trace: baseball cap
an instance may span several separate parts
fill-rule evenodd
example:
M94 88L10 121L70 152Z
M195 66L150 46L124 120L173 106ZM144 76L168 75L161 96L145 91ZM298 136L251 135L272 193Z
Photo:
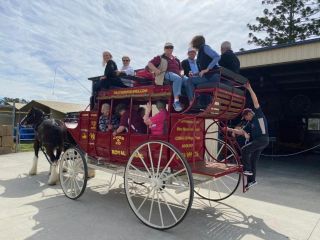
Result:
M189 48L188 49L188 53L194 51L195 52L197 51L193 48L191 47Z
M166 42L164 46L165 47L173 47L173 44L169 42Z

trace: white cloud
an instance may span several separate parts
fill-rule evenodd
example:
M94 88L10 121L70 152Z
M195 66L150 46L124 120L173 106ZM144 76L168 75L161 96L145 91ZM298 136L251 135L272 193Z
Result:
M235 51L242 47L247 48L247 23L254 21L255 17L261 14L262 8L259 1L245 0L240 1L230 0L214 0L200 1L173 0L151 1L147 0L131 1L120 0L98 1L64 1L60 0L52 1L39 0L37 1L2 1L0 8L0 70L1 96L22 97L29 99L57 99L84 103L88 102L89 93L59 67L64 69L82 83L85 87L90 89L90 83L85 79L104 73L101 64L101 52L107 49L111 51L120 68L121 55L129 55L132 59L132 65L137 68L144 67L149 59L153 56L161 53L164 42L171 41L176 45L175 53L179 58L183 59L189 43L194 34L204 34L209 44L218 51L221 41L231 40ZM55 70L58 67L54 92L52 88Z

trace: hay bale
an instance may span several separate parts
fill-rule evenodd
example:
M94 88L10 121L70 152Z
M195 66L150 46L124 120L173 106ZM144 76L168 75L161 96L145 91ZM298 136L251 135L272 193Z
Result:
M0 156L1 154L5 154L12 153L13 152L11 147L0 147Z
M13 145L13 137L11 136L2 136L1 139L2 137L1 146L4 147L12 147Z

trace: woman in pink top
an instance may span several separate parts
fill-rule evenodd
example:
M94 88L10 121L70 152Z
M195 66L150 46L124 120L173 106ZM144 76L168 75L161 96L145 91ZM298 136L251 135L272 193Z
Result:
M157 114L150 118L150 116L149 118L151 112L152 106L150 102L147 103L146 112L143 118L144 119L144 123L151 129L151 134L154 135L162 135L166 133L167 129L166 122L167 114L166 105L165 103L161 101L157 101L156 104L156 106L159 111Z

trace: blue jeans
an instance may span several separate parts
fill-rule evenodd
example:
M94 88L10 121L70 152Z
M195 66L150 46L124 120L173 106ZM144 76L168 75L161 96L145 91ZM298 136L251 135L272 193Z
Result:
M189 78L188 80L184 82L184 84L189 101L192 101L193 99L194 93L194 89L197 85L210 82L219 82L220 80L220 75L218 74L213 74L209 79L205 77L199 77L201 76L193 77Z
M188 80L188 78L184 76L179 76L178 74L171 72L166 72L164 76L165 78L166 79L172 82L173 82L172 87L174 97L179 97L181 94L181 90L182 84Z

